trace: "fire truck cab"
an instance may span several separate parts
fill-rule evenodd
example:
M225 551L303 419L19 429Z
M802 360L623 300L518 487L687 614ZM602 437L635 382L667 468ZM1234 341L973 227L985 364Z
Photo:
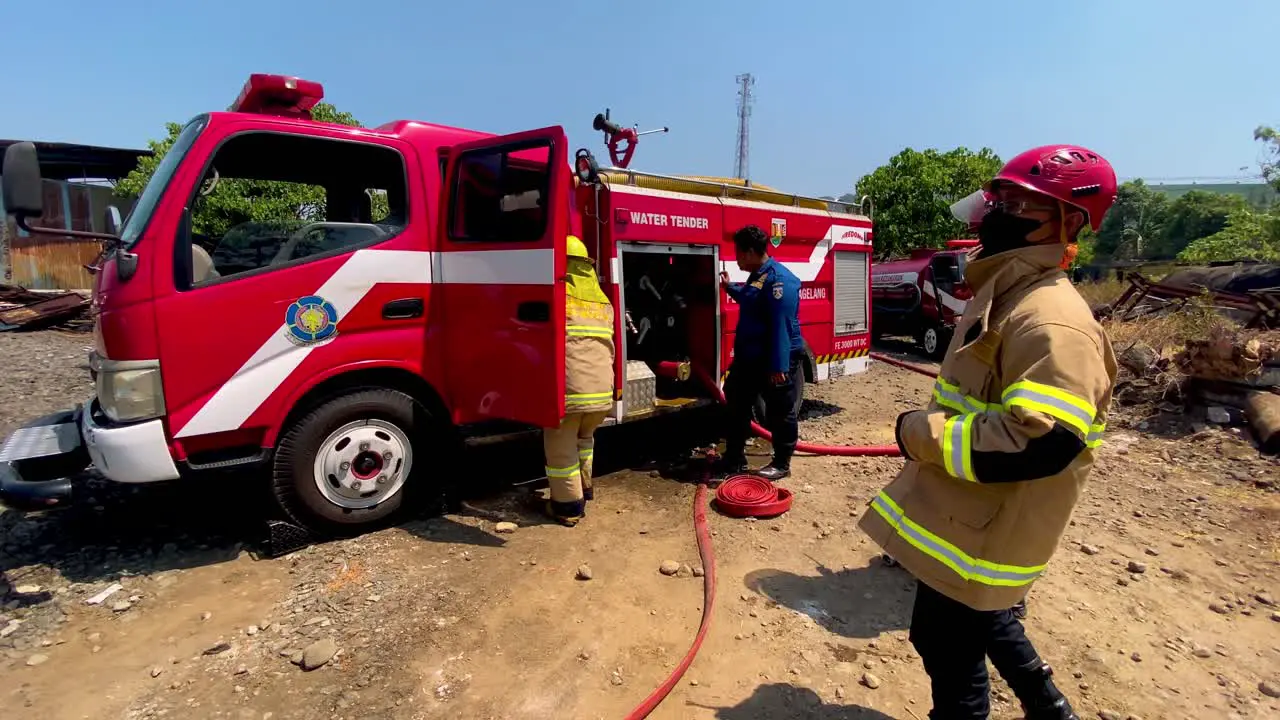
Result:
M323 535L357 532L392 517L408 494L460 479L437 476L461 439L558 425L564 414L566 236L577 233L592 251L603 287L617 309L615 423L710 402L714 394L699 378L722 379L731 361L737 309L718 284L720 270L745 280L733 261L732 233L749 222L771 230L776 256L802 279L801 321L810 352L805 378L814 382L865 369L869 340L870 218L846 206L721 181L664 176L598 166L584 149L571 166L565 131L555 126L502 136L414 121L399 121L369 129L313 121L309 110L324 96L321 85L289 76L253 75L230 111L200 114L182 128L119 230L106 237L95 277L94 396L76 409L30 422L0 448L0 499L15 509L43 509L68 503L75 474L90 467L115 482L163 482L209 470L252 470L266 474L281 508L296 522ZM42 214L35 147L14 145L4 159L5 207L25 229Z
M899 335L913 338L929 358L939 359L945 354L957 322L963 314L972 293L964 278L968 255L979 241L969 239L948 240L944 250L925 248L912 251L910 257L877 263L872 273L871 286L873 309L872 313L876 336Z

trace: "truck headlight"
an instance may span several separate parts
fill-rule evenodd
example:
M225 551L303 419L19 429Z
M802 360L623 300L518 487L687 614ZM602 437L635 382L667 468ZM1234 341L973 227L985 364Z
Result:
M115 422L128 422L152 419L164 415L165 407L159 362L154 360L112 361L95 354L90 357L91 370L95 378L95 388L99 403L106 416Z

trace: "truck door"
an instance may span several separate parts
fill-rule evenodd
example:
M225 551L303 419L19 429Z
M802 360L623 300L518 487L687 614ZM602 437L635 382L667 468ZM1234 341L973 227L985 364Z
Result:
M565 371L565 276L570 189L566 136L561 128L553 127L456 145L448 151L436 267L443 296L442 324L447 383L445 390L457 424L502 418L545 427L557 426L564 413Z

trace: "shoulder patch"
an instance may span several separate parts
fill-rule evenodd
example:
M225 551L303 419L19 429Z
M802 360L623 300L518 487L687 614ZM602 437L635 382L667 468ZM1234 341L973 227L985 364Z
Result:
M780 300L783 298L784 290L782 283L779 282L774 284L772 290L772 294L775 300Z
M750 287L758 289L763 289L764 285L764 279L765 278L761 277L756 280L750 283Z

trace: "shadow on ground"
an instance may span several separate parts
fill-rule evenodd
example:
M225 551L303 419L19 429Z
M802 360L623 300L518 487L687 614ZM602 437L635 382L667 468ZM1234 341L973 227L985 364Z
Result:
M69 581L85 583L110 582L120 577L213 565L235 559L244 550L268 557L273 554L267 520L275 513L262 476L241 472L165 484L130 486L92 478L78 485L73 506L61 511L25 515L8 511L0 512L0 601L5 601L7 572L34 564L50 565ZM423 511L403 524L404 529L427 541L494 547L505 543L501 537L440 514L442 510L458 511L460 501L479 509L489 505L512 509L521 525L543 522L537 502L530 496L533 485L513 486L544 475L540 436L468 451L459 460L456 471L461 479L452 508L438 501L423 502ZM692 446L707 442L719 424L706 411L696 411L657 422L646 421L602 429L598 434L597 475L630 468L668 468L688 459ZM48 601L48 597L9 597L23 606Z
M732 707L718 707L688 702L688 706L715 710L717 720L790 720L794 718L805 718L809 720L894 720L891 716L874 709L856 705L825 704L814 690L783 683L760 685L748 699Z
M816 566L817 575L799 575L781 570L763 569L748 574L744 584L780 605L809 616L828 631L846 638L875 638L888 631L906 629L909 625L915 582L907 573L898 568L885 567L879 560L873 560L868 566L835 571L821 565Z

